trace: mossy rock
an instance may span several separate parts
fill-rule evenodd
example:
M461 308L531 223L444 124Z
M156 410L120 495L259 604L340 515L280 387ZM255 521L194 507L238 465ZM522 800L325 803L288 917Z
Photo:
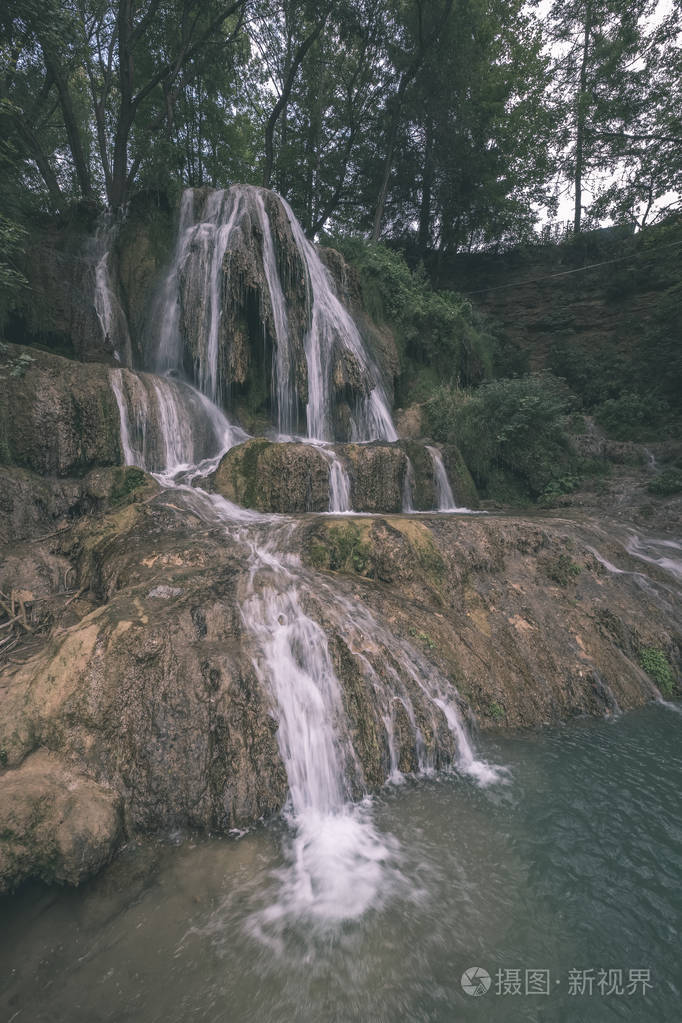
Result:
M296 443L277 444L257 437L231 449L224 457L215 473L207 480L212 489L228 499L243 506L265 512L294 513L299 512L326 511L329 505L329 463L322 453L311 445Z
M92 363L84 364L40 351L19 346L3 344L0 350L0 461L46 475L79 477L98 466L120 465L122 458L120 443L120 418L117 404L109 382L107 367Z

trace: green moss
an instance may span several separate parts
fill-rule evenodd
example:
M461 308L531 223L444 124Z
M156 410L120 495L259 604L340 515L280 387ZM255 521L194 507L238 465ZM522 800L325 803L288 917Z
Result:
M148 482L149 478L144 471L136 467L126 467L120 469L116 474L112 490L111 497L113 501L123 500L129 495L137 489L143 486Z
M337 571L350 572L370 577L374 574L372 547L357 524L351 522L346 524L328 527L325 534L312 541L309 550L310 559L315 567Z
M674 683L673 671L665 654L659 647L643 647L639 653L640 664L656 684L663 694L667 696L672 694Z

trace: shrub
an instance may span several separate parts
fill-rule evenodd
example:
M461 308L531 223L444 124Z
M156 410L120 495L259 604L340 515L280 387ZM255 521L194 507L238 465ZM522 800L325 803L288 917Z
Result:
M329 241L359 272L363 305L370 316L377 322L387 324L395 334L402 361L400 388L404 397L410 400L420 400L425 392L423 370L426 366L436 379L458 380L465 384L477 383L491 376L495 344L482 316L475 311L467 299L452 291L436 291L432 287L422 266L412 272L403 256L381 244L367 243L357 238L334 238ZM420 386L418 394L412 387L416 377Z
M664 695L672 695L674 680L671 667L665 654L660 648L652 647L643 647L639 655L641 666L654 681Z
M630 391L622 394L617 398L608 399L596 409L597 422L613 437L619 440L631 440L646 439L654 435L668 415L670 411L665 402L653 395L643 395Z
M566 431L566 418L575 401L563 382L548 374L533 374L521 378L496 380L485 384L473 392L442 386L426 404L426 417L431 432L438 441L457 443L478 487L489 496L508 498L516 492L518 496L537 499L553 481L568 480L576 466L576 459L571 451Z
M672 468L665 470L648 484L647 490L655 495L664 497L682 492L682 471Z

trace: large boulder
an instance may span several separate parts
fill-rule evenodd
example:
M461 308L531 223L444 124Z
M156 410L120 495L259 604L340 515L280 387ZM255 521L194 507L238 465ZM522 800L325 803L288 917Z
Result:
M301 443L274 443L258 437L235 447L226 453L216 471L209 479L209 484L215 492L240 505L261 511L286 513L327 511L329 504L329 462L317 447Z
M79 363L32 348L0 344L0 464L16 465L44 475L64 476L82 476L94 467L121 464L122 458L119 435L120 421L118 407L109 382L108 369L104 365Z
M351 484L351 503L354 510L360 512L398 512L402 511L405 482L408 466L407 458L403 450L398 446L379 442L369 444L348 444L336 446L336 451L345 463Z
M0 780L0 892L12 888L27 877L38 878L44 882L77 884L95 874L111 859L123 835L121 801L117 793L85 776L61 757L42 749L28 757L16 769L5 771Z

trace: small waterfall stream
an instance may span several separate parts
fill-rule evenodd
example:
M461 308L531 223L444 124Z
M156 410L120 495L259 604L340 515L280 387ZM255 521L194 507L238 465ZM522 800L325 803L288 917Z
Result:
M426 449L430 456L433 464L436 495L436 506L438 511L460 511L464 509L458 508L448 478L441 452L436 448L432 446L426 445Z
M101 328L104 345L113 352L115 359L123 365L128 366L132 365L132 349L127 320L111 278L111 266L112 250L116 237L117 227L115 223L102 222L98 227L94 238L90 244L90 257L94 266L94 307Z

